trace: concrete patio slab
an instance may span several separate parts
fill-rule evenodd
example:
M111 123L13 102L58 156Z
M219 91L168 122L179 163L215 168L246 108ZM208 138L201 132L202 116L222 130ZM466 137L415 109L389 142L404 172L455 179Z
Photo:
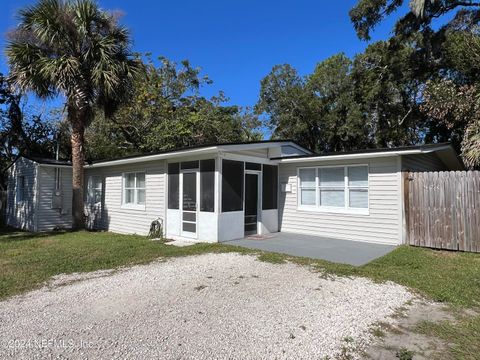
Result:
M225 243L248 248L281 253L291 255L325 260L337 263L343 263L357 266L361 266L394 250L396 246L355 241L344 240L308 235L282 232L269 234L264 236L253 236L242 239L229 241Z

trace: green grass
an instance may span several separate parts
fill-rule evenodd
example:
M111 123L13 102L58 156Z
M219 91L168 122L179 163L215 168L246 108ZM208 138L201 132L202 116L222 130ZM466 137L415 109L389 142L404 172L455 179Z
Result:
M24 292L36 287L55 275L63 273L86 272L104 269L110 269L128 265L147 263L161 257L185 256L210 252L227 252L231 251L244 252L249 250L218 244L197 244L193 246L180 248L153 241L141 236L116 234L105 232L89 232L39 233L35 234L7 229L2 229L0 233L0 299Z
M347 276L361 276L370 278L376 281L392 281L409 287L433 300L457 306L475 307L480 305L480 254L441 251L405 246L400 246L392 252L361 267L356 267L344 264L338 264L325 261L286 256L281 254L271 253L262 254L259 259L275 263L281 263L287 260L306 265L312 265L322 270L327 274Z
M450 305L457 309L480 307L480 254L441 251L403 246L386 255L366 265L359 267L273 253L254 251L222 244L201 244L180 248L149 240L141 236L116 234L105 232L85 232L45 233L35 234L0 228L0 300L24 292L37 287L53 276L62 273L85 272L137 264L147 263L159 258L194 255L210 252L224 252L257 253L260 260L278 264L288 261L311 266L323 271L327 277L331 275L352 276L363 276L378 281L391 281L407 286L430 299ZM480 354L480 315L460 316L456 323L422 323L418 331L442 338L449 344L449 355L453 358L469 360Z
M412 288L436 301L458 306L475 307L480 305L480 254L440 251L414 247L402 246L394 251L354 271L359 275L369 277L376 280L389 280Z
M253 253L254 251L228 245L203 243L192 246L180 248L149 240L143 236L125 235L103 232L30 233L17 231L10 229L1 229L0 237L0 299L31 289L54 275L62 273L85 272L122 266L149 262L160 257L184 256L212 252L230 252ZM327 274L350 276L364 276L379 281L389 280L409 287L434 300L458 306L475 307L480 305L480 254L438 251L413 247L401 246L392 252L364 266L358 267L305 258L293 257L275 253L257 252L260 260L275 263L282 263L288 260L296 263L313 266L322 270Z
M442 339L448 344L448 358L462 360L478 360L480 357L480 316L475 316L463 315L457 317L457 321L455 323L444 321L437 323L426 321L418 325L416 331L430 336Z

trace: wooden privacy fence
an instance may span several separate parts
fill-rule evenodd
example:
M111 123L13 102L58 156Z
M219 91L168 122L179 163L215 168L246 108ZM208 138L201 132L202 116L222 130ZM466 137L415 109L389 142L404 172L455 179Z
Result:
M448 171L446 172L415 172L405 173L404 183L405 189L405 206L407 234L407 243L411 245L434 248L476 252L480 252L480 171Z

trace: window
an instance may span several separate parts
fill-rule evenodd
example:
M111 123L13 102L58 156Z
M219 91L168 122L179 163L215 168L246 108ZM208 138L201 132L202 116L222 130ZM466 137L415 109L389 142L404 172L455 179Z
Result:
M222 160L222 212L240 211L243 210L243 194L244 172L244 164L243 162L228 160Z
M299 198L298 202L300 207L334 210L350 210L354 212L361 212L368 209L368 166L342 166L337 167L301 168L298 170L299 176Z
M278 167L270 165L263 165L262 194L262 210L277 209L278 195Z
M197 169L199 168L199 160L195 161L182 162L180 167L181 167L182 170Z
M168 209L179 209L179 171L180 163L169 163L168 166Z
M248 170L261 171L262 169L262 165L257 163L253 163L247 162L245 164L245 169Z
M135 173L126 173L123 177L124 185L123 200L123 204L128 206L132 206L145 207L145 172L137 172Z
M324 168L318 169L319 183L319 206L332 207L345 207L345 182L344 167L339 167L337 168Z
M348 176L349 208L368 208L368 167L348 167Z
M25 200L25 176L19 176L17 179L17 197L16 201L19 202L21 202Z
M102 202L102 187L103 189L102 178L99 176L91 176L88 178L87 191L87 202L92 205L94 204L98 204Z
M316 196L316 169L312 168L306 169L299 169L299 184L300 192L299 190L300 202L301 205L314 205L316 204L315 200Z
M214 208L215 176L215 159L209 160L201 160L200 163L200 211L209 212L214 212Z

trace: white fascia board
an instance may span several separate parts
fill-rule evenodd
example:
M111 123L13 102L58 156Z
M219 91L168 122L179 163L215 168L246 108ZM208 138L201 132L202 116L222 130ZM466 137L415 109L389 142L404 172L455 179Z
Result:
M404 155L420 154L425 153L430 153L449 148L449 145L440 147L428 149L415 149L409 150L391 151L366 153L344 154L310 157L289 158L281 159L279 163L313 162L325 161L338 160L345 160L362 159L384 157L392 157Z
M192 156L210 153L217 153L218 151L229 152L260 149L285 145L295 146L303 151L309 151L292 142L263 142L265 143L243 144L218 145L205 148L193 149L187 149L178 151L168 152L160 154L148 155L130 158L107 161L98 163L94 163L90 165L86 165L85 168L94 168L135 163L147 161L151 161L163 159L172 159L180 157Z
M292 142L290 142L282 144L286 146L291 146L303 152L306 152L308 154L313 154L313 152L297 144Z
M226 152L220 151L219 154L220 158L230 160L249 162L265 164L274 165L276 165L280 162L277 160L271 160L267 158L261 157L251 156L247 155L237 154L230 152Z
M129 164L166 159L171 159L179 157L192 156L204 154L209 153L217 153L218 149L217 145L212 147L178 151L159 154L149 155L123 159L114 160L91 164L85 166L86 169L103 167L107 166L111 166Z
M67 168L71 169L73 167L70 165L61 165L49 164L39 163L35 162L38 166L43 167L61 168Z
M304 149L292 142L276 141L269 142L265 142L240 144L232 144L218 145L218 149L222 151L229 152L248 150L265 149L273 147L280 147L286 145L293 146L297 148L302 149L302 151L309 151L306 149Z

